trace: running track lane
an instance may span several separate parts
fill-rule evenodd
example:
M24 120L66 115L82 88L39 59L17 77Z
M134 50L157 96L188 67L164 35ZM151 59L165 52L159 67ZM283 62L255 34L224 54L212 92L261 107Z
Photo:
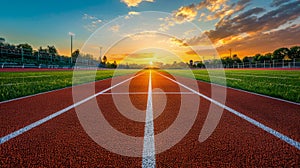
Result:
M179 143L169 150L156 155L156 167L181 167L218 166L236 167L247 166L294 166L299 165L299 150L245 121L225 111L217 128L210 138L201 144L198 140L199 133L207 114L210 102L202 98L199 110L195 123L190 131ZM126 157L114 154L100 147L91 140L81 128L74 110L70 111L44 124L1 145L1 165L11 167L20 165L27 166L53 166L54 164L58 166L114 166L126 166L130 167L142 165L142 159L138 158ZM276 130L297 140L299 139L298 122L293 121L299 121L299 106L286 103L234 90L228 89L228 99L226 105L235 109L267 125ZM104 110L104 114L111 123L115 127L121 131L134 136L143 136L144 127L144 123L133 122L118 113L112 102L111 95L110 94L97 96L97 102L106 102L99 107ZM180 95L170 94L167 97L166 107L162 113L154 121L155 134L161 132L165 129L175 120L178 109L178 101L180 101ZM157 87L164 91L169 91L178 92L180 87L160 76L153 74L153 92ZM144 75L131 81L130 92L139 91L147 92L147 88L148 76ZM134 105L139 108L146 109L147 96L140 94L141 97L136 99L134 94L129 97L135 101ZM198 83L203 94L210 95L209 90L210 84L199 82ZM260 100L263 107L267 106L271 109L276 111L266 110L260 106L253 107L253 101L245 104L246 100ZM155 112L155 103L161 103L162 96L158 95L153 97L154 114ZM37 116L43 111L36 111L32 115L24 116L24 121L30 120L32 116ZM282 115L281 106L290 115L292 120L289 120L289 116ZM8 105L6 103L1 105L1 119L3 115L2 106L7 105L7 109L15 104ZM163 139L155 139L155 143L160 143L166 141ZM16 107L12 107L16 116L19 114ZM234 102L245 103L242 107ZM279 107L273 108L269 104L275 105L278 104ZM1 121L1 128L7 128ZM20 105L25 100L19 100ZM96 85L101 85L106 82L102 82ZM29 111L25 110L21 113L25 113ZM135 80L140 82L131 83ZM133 88L141 88L136 90ZM32 107L31 110L36 109Z
M110 152L101 147L91 140L82 128L75 112L73 108L67 112L62 114L55 118L5 143L0 146L1 150L1 160L0 164L4 167L18 167L21 165L25 167L40 166L51 167L54 165L59 167L63 166L70 167L79 167L86 166L84 167L109 166L114 167L118 166L125 167L136 167L142 165L142 158L132 158L118 155ZM138 123L129 129L134 133L133 130L142 130L141 134L143 135L144 124ZM106 80L95 85L106 85L104 89L110 87L110 81ZM100 97L100 104L109 104L105 96ZM141 75L139 80L144 81L144 79L149 79L147 75ZM84 85L81 87L82 93L88 87ZM129 78L128 76L124 77L121 77L120 81L123 81ZM108 121L112 120L113 115L109 115ZM109 107L108 114L115 107ZM146 91L148 85L147 81L144 86ZM36 116L40 114L40 111L35 111ZM58 99L54 95L51 99ZM1 115L4 115L5 111L1 111ZM89 105L89 101L83 104ZM56 111L61 110L57 107ZM28 106L32 106L32 104L28 104ZM29 115L26 119L30 119ZM48 105L43 108L49 107ZM56 108L54 105L52 108ZM58 92L63 92L63 90ZM124 129L124 124L122 128Z

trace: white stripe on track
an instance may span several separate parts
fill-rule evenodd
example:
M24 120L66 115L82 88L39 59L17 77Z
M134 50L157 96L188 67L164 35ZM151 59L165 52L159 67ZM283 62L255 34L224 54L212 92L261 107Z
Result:
M103 93L103 95L148 95L148 92L111 92L113 93L107 92L109 93ZM167 94L165 95L173 94L177 95L188 94L195 94L192 92L152 92L152 95L158 95Z
M112 78L104 78L106 79L102 79L95 81L90 82L74 85L76 86L69 86L57 89L47 91L34 94L21 97L11 99L0 102L0 104L1 104L14 101L20 100L28 98L37 96L53 92L60 91L64 89L68 89L74 87L78 87L84 85L90 84L94 82L98 82L111 79Z
M96 97L122 84L127 82L136 77L144 73L142 73L140 74L132 77L125 80L110 87L82 100L67 107L46 117L33 123L22 128L5 136L0 138L0 145L22 134L44 123L66 112L73 108L74 108Z
M145 123L144 138L143 155L142 164L142 168L154 168L156 167L155 154L154 132L153 114L152 95L152 86L151 73L151 69L150 72L149 78L148 95L147 103L146 116Z
M292 146L300 150L300 144L298 141L294 140L283 134L261 123L239 112L213 99L192 89L187 86L176 81L160 73L158 73L158 74L183 87L198 95L215 104L222 108L223 108L241 118L258 127L265 131L282 140Z

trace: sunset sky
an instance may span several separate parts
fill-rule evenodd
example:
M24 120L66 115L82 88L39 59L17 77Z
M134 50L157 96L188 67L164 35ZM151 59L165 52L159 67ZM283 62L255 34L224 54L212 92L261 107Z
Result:
M101 46L109 61L146 63L151 62L159 62L186 61L190 59L199 60L204 57L208 59L218 56L228 56L231 48L233 54L237 54L240 58L261 53L271 52L280 47L288 47L300 45L300 0L294 0L85 0L62 1L58 0L46 1L31 0L27 1L15 0L1 2L0 19L1 23L0 30L0 37L4 37L7 42L15 44L28 43L36 49L41 46L54 45L62 55L70 55L70 39L69 32L74 32L74 49L80 49L85 53L93 54L95 58L99 56Z

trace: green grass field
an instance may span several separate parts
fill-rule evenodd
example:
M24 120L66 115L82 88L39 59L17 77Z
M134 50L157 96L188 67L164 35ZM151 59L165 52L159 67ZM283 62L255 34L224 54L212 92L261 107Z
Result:
M178 75L197 79L198 80L215 83L231 87L279 98L300 103L300 71L274 70L227 70L223 71L217 70L209 70L209 72L205 70L195 70L191 71L183 70L168 70L168 72L174 75ZM38 72L0 72L0 101L2 101L52 90L72 86L73 82L73 71L42 71ZM74 85L95 81L112 77L114 74L114 70L101 70L97 71L77 71L76 76L76 80L74 80ZM117 70L117 76L136 72L136 70Z
M73 71L39 71L37 72L0 72L0 101L3 101L11 99L25 96L39 93L71 86L72 86L73 82ZM74 85L86 83L103 79L110 78L114 75L114 70L108 70L90 71L84 70L86 71L76 71L76 78L74 81ZM127 70L125 71L118 71L117 75L123 75L131 73L134 73L134 71Z
M210 70L209 72L206 70L193 70L192 72L194 75L195 79L208 82L216 83L222 85L226 85L230 87L236 88L248 91L262 94L291 101L300 103L300 71L298 70L288 71L290 70L223 70L225 71L217 70ZM188 77L193 78L186 70L170 70L169 73Z

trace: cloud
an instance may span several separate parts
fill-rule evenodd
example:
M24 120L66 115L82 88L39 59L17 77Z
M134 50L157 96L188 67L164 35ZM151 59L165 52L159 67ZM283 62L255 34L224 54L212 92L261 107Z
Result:
M140 15L140 13L135 11L132 11L128 12L128 15Z
M236 48L237 51L244 56L248 53L254 53L270 52L277 48L282 47L283 44L288 46L299 45L300 33L300 26L297 20L300 20L300 5L298 1L286 3L282 3L274 9L269 11L261 7L257 7L245 10L245 7L249 5L249 0L241 0L236 3L231 5L234 10L234 12L223 17L215 25L215 29L206 31L202 34L194 36L190 38L176 39L172 39L172 43L181 46L194 46L201 47L207 45L207 46L211 45L205 35L207 35L212 42L217 48L220 53L228 53L228 48ZM219 11L222 7L217 6L209 8L213 11ZM209 16L205 14L201 14L202 18ZM188 52L192 55L196 53Z
M202 35L191 37L193 38L185 39L185 41L186 43L191 46L208 46L212 45L212 44L208 38L205 34L200 34Z
M118 32L119 32L120 28L120 25L115 25L111 27L110 26L110 30L115 33Z
M120 61L121 61L130 54L124 53L126 54L109 54L108 57L110 57L111 60Z
M266 10L262 8L254 8L244 12L234 17L228 17L221 20L216 24L215 30L211 30L206 32L210 39L215 42L222 39L227 38L238 35L244 33L250 34L263 32L272 30L277 28L280 26L296 19L300 16L300 6L298 2L294 2L278 7L278 8L263 14L262 16L257 16Z
M83 19L88 20L96 20L97 18L97 17L86 14L84 14L83 17Z
M291 0L273 0L272 4L271 2L271 7L277 7L281 5L290 1Z
M151 38L155 37L157 34L157 32L155 31L142 31L144 32L140 32L135 34L128 34L124 35L124 37L129 38L132 40L140 40L144 39Z
M112 54L108 54L111 60L122 61L127 61L125 62L130 61L135 62L139 60L148 59L150 59L154 57L154 53L122 53L120 54L114 53Z
M140 15L140 12L132 11L128 12L128 15L124 17L126 18L124 19L129 19L133 16Z
M163 19L160 18L160 20L164 20L166 22L162 24L161 25L160 30L163 31L164 31L168 30L170 26L174 26L176 24L180 24L186 22L193 21L197 15L198 14L197 9L195 4L192 4L188 6L183 6L181 7L177 10L172 12L172 16L171 17L167 17Z
M205 47L209 46L213 45L212 44L205 34L203 34L199 36L195 36L191 38L186 38L180 39L173 37L169 39L171 43L181 47L198 46L198 47L203 46L201 47L207 46Z
M197 33L197 29L196 28L192 28L194 29L188 30L185 32L184 33L185 36L187 36Z
M207 32L206 33L213 42L215 42L222 39L245 32L252 32L257 30L254 30L258 27L252 23L255 23L258 18L254 15L262 12L265 10L262 8L253 8L231 19L223 19L219 21L216 25L216 26L215 30L211 30Z
M169 39L171 43L177 45L178 46L185 47L189 46L185 41L174 37L173 37Z
M204 0L197 4L192 4L187 6L183 6L179 8L179 9L172 12L172 16L164 19L165 23L161 25L160 31L165 31L169 29L169 27L173 26L176 24L181 24L185 22L189 22L194 21L198 14L198 11L206 9L210 12L207 14L203 12L202 11L199 17L199 20L202 21L204 20L207 21L218 19L222 19L226 16L230 16L237 12L241 11L242 10L247 6L249 5L250 0L240 0L236 3L227 4L229 0Z
M153 58L154 57L154 53L135 53L127 55L131 58L138 59Z
M84 14L82 18L82 19L86 21L87 23L88 24L84 25L84 27L87 31L94 32L99 26L102 22L102 20L97 18L97 17L86 14Z
M207 8L210 12L211 13L206 16L206 21L209 21L217 19L221 20L225 17L230 17L230 16L239 12L245 9L249 4L250 0L239 0L237 3L227 4L227 1L225 0L221 0L223 1L218 1L218 4L220 5L209 4ZM210 6L212 6L213 7L208 7ZM212 3L212 1L209 2ZM200 17L201 19L201 16Z
M137 7L140 3L144 1L147 2L154 2L154 0L122 0L120 1L124 3L129 7Z
M199 10L203 8L205 8L209 10L211 12L216 12L217 10L221 10L225 5L226 7L226 4L228 0L205 0L201 2L197 5L197 9Z
M197 15L197 13L198 13L195 5L193 3L192 5L186 6L184 6L178 9L178 11L173 12L173 20L177 23L181 23L191 21L193 21Z
M259 53L273 52L276 48L286 47L290 47L295 45L299 45L300 33L300 26L299 24L297 25L293 25L285 29L280 30L267 33L263 33L263 32L256 34L252 36L248 36L242 39L233 41L224 46L218 47L217 49L221 54L228 53L228 48L233 48L239 55L244 56L248 55L249 56Z

